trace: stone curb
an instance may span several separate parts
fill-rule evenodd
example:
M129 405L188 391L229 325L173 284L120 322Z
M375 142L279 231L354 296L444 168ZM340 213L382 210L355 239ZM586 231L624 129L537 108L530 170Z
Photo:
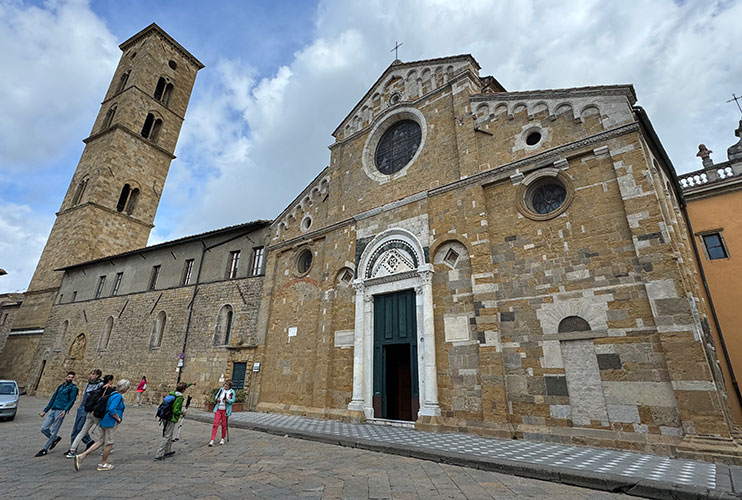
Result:
M616 474L581 471L566 468L475 456L452 452L434 450L412 446L304 431L253 423L230 420L229 426L281 436L401 456L530 478L586 488L660 500L697 500L702 499L725 500L741 499L740 495L719 490L652 480L635 480ZM211 414L200 413L188 416L193 420L208 423L214 421Z

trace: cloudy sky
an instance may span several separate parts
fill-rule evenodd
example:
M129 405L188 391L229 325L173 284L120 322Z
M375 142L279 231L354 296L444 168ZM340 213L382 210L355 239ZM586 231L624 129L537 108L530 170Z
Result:
M679 173L701 168L695 154L701 141L714 151L715 161L724 161L740 114L735 105L726 103L733 93L742 94L742 65L739 61L739 30L742 1L673 1L535 0L503 1L391 0L263 1L129 0L125 2L70 0L29 1L0 0L0 266L10 273L0 278L0 293L25 290L71 178L120 55L118 44L154 21L207 65L198 76L149 244L250 220L275 217L328 162L332 131L392 61L394 41L403 42L399 55L403 62L470 52L482 66L481 75L494 75L509 91L622 83L632 83Z

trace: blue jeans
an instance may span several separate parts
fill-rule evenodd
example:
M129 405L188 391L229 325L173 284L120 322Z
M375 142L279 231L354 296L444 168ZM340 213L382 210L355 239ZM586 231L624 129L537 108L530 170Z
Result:
M71 443L74 442L77 435L83 428L87 417L87 413L85 411L84 406L80 405L77 411L74 424L71 433ZM91 439L88 434L82 437L82 442L87 445L91 440Z
M64 410L51 410L45 415L41 430L42 434L48 438L47 441L43 448L48 451L51 447L52 444L57 437L57 434L62 424L64 417L61 415Z

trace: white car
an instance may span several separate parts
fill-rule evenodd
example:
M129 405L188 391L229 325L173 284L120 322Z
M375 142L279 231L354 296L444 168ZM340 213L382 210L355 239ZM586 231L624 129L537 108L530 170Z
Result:
M13 380L0 380L0 419L5 419L12 420L15 418L19 402L19 390L17 382Z

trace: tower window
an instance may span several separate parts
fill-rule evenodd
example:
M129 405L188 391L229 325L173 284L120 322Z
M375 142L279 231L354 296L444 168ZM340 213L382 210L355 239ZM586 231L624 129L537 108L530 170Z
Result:
M105 274L104 276L100 276L95 296L96 300L97 299L101 297L106 278Z
M240 254L240 250L236 251L230 252L228 265L227 270L227 279L234 279L237 277L237 273L239 264Z
M116 93L123 91L128 81L129 73L130 75L130 70L129 70L122 75L120 79L118 88Z
M174 87L172 83L170 83L166 85L161 101L163 105L167 106L169 102L171 96L174 89Z
M131 216L133 212L136 207L136 203L137 203L140 192L138 188L133 188L130 193L128 202L126 206L126 213Z
M102 130L104 130L110 127L111 125L116 112L116 106L112 106L108 111L105 117L103 125Z
M159 134L162 124L162 120L157 118L154 122L150 136L150 140L154 142L158 139Z
M154 94L154 99L159 101L162 99L165 88L166 83L164 78L160 77L157 83L156 88Z
M72 206L77 205L81 200L86 188L88 182L88 178L84 178L78 185L72 201Z
M160 271L161 266L159 265L155 265L152 269L150 279L147 290L150 291L155 290Z
M177 65L175 61L171 60L168 63L169 67L174 70L178 69L177 68Z
M141 132L142 137L147 138L149 138L154 122L154 115L151 113L149 113L146 118Z
M123 272L119 272L118 274L117 272L111 295L113 296L118 295L123 275Z
M118 203L116 208L118 212L122 212L126 206L127 200L128 200L131 189L129 184L125 184L122 189Z

